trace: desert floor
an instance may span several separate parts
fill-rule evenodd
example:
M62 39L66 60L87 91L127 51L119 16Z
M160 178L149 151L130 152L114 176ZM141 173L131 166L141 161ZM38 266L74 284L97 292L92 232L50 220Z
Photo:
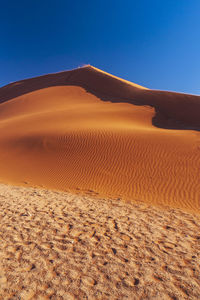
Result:
M95 199L92 195L84 196L54 191L30 188L18 187L0 184L0 299L116 299L200 299L200 270L199 266L200 250L200 220L199 216L175 209L154 207L143 203L125 203L120 200L104 199Z

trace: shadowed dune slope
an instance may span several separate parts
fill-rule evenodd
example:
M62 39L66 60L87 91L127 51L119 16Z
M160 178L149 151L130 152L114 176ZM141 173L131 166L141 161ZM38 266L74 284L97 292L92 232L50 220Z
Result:
M0 180L6 182L66 190L76 191L132 200L139 200L159 204L195 210L200 208L200 97L190 95L150 90L116 77L90 66L73 70L25 80L10 84L0 89Z

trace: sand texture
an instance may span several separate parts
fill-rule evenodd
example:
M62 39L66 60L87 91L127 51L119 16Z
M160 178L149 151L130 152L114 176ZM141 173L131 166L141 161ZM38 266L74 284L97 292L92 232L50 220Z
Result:
M29 188L11 186L0 184L0 300L19 299L25 300L32 299L103 299L129 299L133 300L158 299L182 300L187 299L200 299L200 217L176 209L163 209L140 203L131 204L119 200L103 199L98 200L88 196L73 195L68 193Z
M27 185L67 191L86 193L91 190L98 197L114 197L133 201L139 200L153 204L159 204L196 211L200 209L200 97L190 95L151 90L121 79L90 66L86 66L75 70L48 75L12 83L0 89L0 180L5 183L20 185Z

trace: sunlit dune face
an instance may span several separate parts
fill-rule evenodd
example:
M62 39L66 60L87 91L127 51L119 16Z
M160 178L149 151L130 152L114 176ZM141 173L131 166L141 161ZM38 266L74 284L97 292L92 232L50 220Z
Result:
M48 188L76 191L86 194L88 190L94 191L96 195L131 200L139 200L151 203L196 210L200 208L200 177L199 173L200 165L200 136L199 131L166 129L154 126L152 121L156 114L155 107L147 105L138 105L120 101L114 101L110 95L105 101L96 92L92 93L83 87L74 84L72 85L48 87L27 93L0 104L0 181L21 184L27 183L33 186L42 186ZM138 90L146 92L142 87L135 90L134 85L133 98L138 96ZM149 91L152 99L160 99L153 91ZM177 100L169 94L169 104ZM98 82L97 91L102 87ZM129 85L127 94L131 92ZM118 93L116 84L115 94Z
M110 77L121 81L122 82L130 85L137 88L141 89L145 90L144 89L148 90L148 88L142 86L131 82L120 78L116 76L110 74L99 69L92 66L88 66L88 68L90 68L95 71L99 73L99 72L103 74L105 74L105 75Z

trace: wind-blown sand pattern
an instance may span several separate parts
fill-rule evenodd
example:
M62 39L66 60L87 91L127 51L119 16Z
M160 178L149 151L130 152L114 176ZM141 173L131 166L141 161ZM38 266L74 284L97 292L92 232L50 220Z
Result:
M68 193L29 188L9 186L0 183L0 299L68 299L129 299L133 300L158 299L200 299L200 217L175 209L163 209L142 203L125 203L119 200L104 199L98 200L88 196L73 195Z
M70 299L160 299L200 299L200 220L198 215L200 207L200 97L191 95L152 90L121 79L90 66L86 66L75 70L47 75L12 83L0 89L0 182L0 265L0 299Z
M83 194L90 190L100 197L108 196L132 201L139 200L154 204L159 204L192 210L199 210L200 206L200 131L200 97L190 95L150 90L116 77L90 66L70 71L47 75L10 84L0 89L0 181L7 183L33 186L76 192L81 190Z

